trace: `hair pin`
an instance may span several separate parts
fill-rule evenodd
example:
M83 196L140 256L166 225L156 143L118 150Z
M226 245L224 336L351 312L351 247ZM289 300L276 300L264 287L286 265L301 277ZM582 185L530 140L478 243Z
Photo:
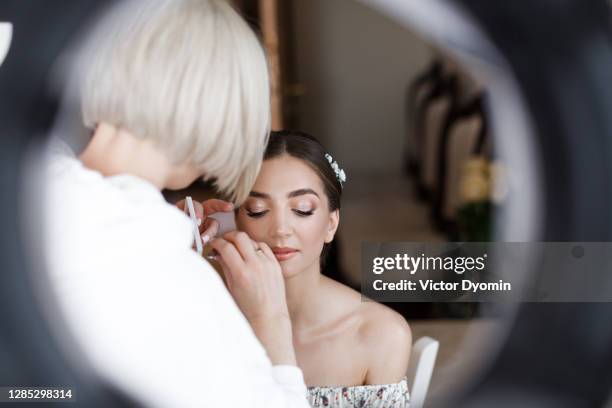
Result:
M333 160L332 156L326 153L325 156L335 174L337 179L341 186L343 188L346 181L346 175L343 169L339 168L338 162Z

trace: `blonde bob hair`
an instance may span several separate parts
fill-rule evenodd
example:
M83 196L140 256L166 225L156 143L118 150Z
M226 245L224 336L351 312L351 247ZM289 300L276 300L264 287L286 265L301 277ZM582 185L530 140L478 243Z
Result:
M83 118L86 126L93 127L98 123L107 122L128 131L137 137L150 140L163 149L174 164L189 163L201 170L205 179L214 179L217 188L239 204L245 200L259 171L270 128L270 91L267 65L263 48L251 29L225 0L140 0L120 4L105 17L87 45L82 66L81 98Z

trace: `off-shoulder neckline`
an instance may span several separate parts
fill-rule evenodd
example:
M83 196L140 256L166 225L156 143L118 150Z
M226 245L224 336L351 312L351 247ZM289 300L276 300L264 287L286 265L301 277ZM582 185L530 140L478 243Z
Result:
M340 390L347 389L351 390L356 389L365 389L372 388L379 389L383 387L386 387L406 384L407 388L407 378L405 375L400 381L396 383L380 384L373 384L353 386L307 386L308 390L320 390L335 389Z

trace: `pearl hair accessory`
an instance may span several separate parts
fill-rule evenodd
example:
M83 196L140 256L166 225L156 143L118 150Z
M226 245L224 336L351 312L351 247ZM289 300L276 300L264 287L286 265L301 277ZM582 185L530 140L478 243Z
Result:
M340 169L337 162L333 160L332 156L328 154L325 154L325 157L329 163L332 169L335 173L336 177L340 184L343 189L344 186L345 181L346 183L346 175L343 169Z

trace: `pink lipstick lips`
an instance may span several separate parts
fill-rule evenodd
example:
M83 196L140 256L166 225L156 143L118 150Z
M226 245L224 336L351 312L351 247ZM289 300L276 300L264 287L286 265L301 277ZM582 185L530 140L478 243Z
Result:
M284 247L273 247L272 250L274 254L278 261L283 261L287 260L291 258L298 252L296 249Z

